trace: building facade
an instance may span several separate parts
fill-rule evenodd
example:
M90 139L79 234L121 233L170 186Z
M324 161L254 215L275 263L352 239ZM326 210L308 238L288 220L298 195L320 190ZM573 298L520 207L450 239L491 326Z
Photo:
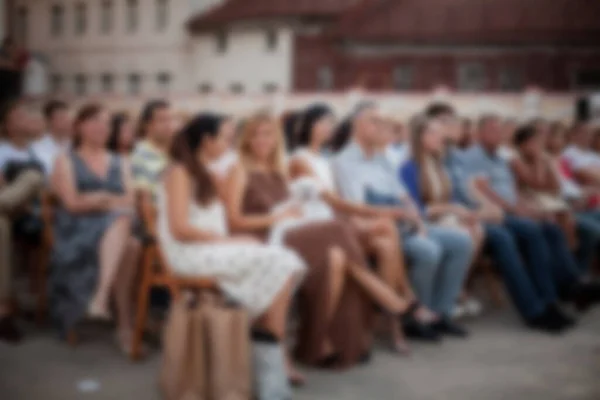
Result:
M50 92L83 96L96 95L149 96L164 93L187 95L217 93L230 95L301 91L339 91L358 86L368 90L387 92L426 92L441 88L462 92L518 92L534 87L547 91L562 92L600 88L600 2L584 0L196 0L4 0L9 4L7 13L11 32L46 64Z

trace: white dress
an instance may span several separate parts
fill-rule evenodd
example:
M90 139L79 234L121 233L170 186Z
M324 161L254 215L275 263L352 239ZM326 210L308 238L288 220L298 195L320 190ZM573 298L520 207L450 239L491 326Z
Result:
M330 165L329 160L321 155L316 154L306 148L302 148L295 151L293 157L303 160L310 166L318 180L320 185L322 185L323 189L330 191L335 191L335 181L333 172Z
M184 276L215 278L220 288L228 297L244 306L253 317L260 316L271 304L278 293L293 275L301 276L306 267L303 261L292 251L282 247L248 243L186 243L176 240L171 234L167 216L166 197L162 185L158 191L158 233L161 250L168 263L175 273ZM188 212L190 222L199 229L216 233L224 236L228 233L224 208L221 202L217 201L203 208L193 201Z

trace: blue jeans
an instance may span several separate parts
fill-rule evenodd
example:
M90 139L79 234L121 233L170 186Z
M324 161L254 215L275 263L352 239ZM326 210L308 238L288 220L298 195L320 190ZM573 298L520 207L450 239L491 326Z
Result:
M429 226L427 237L412 234L404 237L404 252L410 267L409 277L416 294L420 301L432 310L442 315L449 316L463 287L464 280L473 256L473 244L471 238L466 232L435 226Z
M524 252L524 257L532 279L536 286L538 292L546 303L553 303L557 301L559 292L565 292L579 280L579 271L575 260L568 247L567 240L559 227L551 223L535 221L531 219L509 215L505 219L504 225L511 233Z
M578 231L579 247L577 253L577 257L579 264L580 270L584 273L588 271L600 247L600 211L589 211L585 212L576 213L577 233Z
M497 268L501 274L507 289L516 307L524 319L528 320L540 315L545 311L546 304L537 292L536 288L527 272L526 267L520 255L518 246L508 229L500 225L490 224L485 224L485 239L484 248L492 257L495 262Z

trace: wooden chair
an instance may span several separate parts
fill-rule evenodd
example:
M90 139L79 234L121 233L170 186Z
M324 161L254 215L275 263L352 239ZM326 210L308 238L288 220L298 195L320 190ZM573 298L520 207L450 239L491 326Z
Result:
M142 266L141 271L142 277L139 289L131 356L134 361L140 359L142 342L148 316L149 296L152 289L156 287L162 287L167 289L171 296L171 300L175 301L180 298L184 290L206 290L217 291L216 281L212 279L190 278L184 278L175 276L161 254L156 238L156 212L151 195L147 192L138 193L138 205L139 213L146 231L146 236L141 260Z

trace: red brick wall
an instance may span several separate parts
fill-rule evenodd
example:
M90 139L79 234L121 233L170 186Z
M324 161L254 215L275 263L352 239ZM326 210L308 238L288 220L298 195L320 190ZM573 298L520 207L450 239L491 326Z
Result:
M361 58L344 53L342 49L328 38L319 36L300 36L296 38L293 68L294 88L300 91L318 90L318 71L321 66L330 66L334 72L334 90L342 90L358 85L371 90L393 90L393 71L396 66L402 64L412 64L415 72L413 91L427 91L441 85L451 88L457 88L457 70L460 63L466 61L481 61L486 67L488 86L485 90L492 91L499 90L498 76L501 69L505 67L513 67L520 70L524 87L534 86L550 91L567 91L572 89L573 76L578 69L585 68L600 69L600 50L585 53L566 50L561 52L553 53L534 51L527 53L519 52L496 55L483 54L479 55L410 55Z

